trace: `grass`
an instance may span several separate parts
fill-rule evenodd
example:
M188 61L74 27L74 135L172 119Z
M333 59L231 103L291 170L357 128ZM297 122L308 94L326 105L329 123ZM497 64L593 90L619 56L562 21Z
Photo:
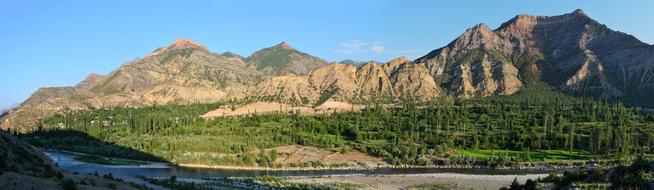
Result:
M585 160L589 159L588 155L584 152L570 152L563 150L533 150L529 152L529 156L531 161L551 161L574 160ZM481 150L467 149L465 150L458 150L457 152L463 155L473 157L479 159L487 159L494 156L512 156L516 157L521 158L525 157L525 151L506 150Z

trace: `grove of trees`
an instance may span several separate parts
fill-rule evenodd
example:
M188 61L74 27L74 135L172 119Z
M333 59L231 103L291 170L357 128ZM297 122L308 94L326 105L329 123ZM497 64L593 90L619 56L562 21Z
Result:
M165 105L140 108L119 108L84 111L42 119L39 123L39 130L20 136L34 145L96 154L154 160L161 159L177 163L182 162L213 164L256 165L271 165L278 153L257 153L258 150L288 145L299 145L312 146L339 151L356 150L375 156L383 157L391 164L413 164L417 165L436 164L439 159L444 157L461 162L476 162L480 160L470 160L461 150L498 150L498 154L481 161L511 160L516 161L537 161L535 154L548 154L555 151L570 159L580 155L595 159L612 159L636 155L651 155L654 150L654 115L637 108L627 108L619 102L599 101L588 98L572 97L552 92L525 93L508 97L495 97L464 100L448 97L429 102L406 100L396 103L392 106L369 102L364 110L356 112L339 112L317 115L305 115L294 113L263 114L205 120L198 116L226 104ZM500 150L523 152L523 157L503 158ZM208 154L187 154L194 153L220 153L234 156L216 156Z

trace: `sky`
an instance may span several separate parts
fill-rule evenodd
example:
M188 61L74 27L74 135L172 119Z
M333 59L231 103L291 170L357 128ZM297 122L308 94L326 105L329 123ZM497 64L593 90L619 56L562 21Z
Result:
M125 63L146 55L157 48L165 46L178 38L188 38L207 46L211 51L221 53L227 50L247 57L256 51L285 41L298 50L332 61L348 59L363 61L373 60L383 62L398 56L416 58L445 45L469 28L479 23L484 23L493 29L518 14L545 15L558 15L571 12L580 8L589 16L613 29L630 34L649 44L654 42L654 1L648 0L632 1L516 0L489 1L475 0L442 1L426 0L322 0L280 0L188 1L143 1L123 0L99 1L0 0L0 96L0 109L22 102L39 87L73 86L91 73L107 74Z

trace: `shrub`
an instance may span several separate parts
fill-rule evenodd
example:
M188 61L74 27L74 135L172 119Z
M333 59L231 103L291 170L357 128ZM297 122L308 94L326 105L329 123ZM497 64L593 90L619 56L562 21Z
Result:
M63 189L66 190L76 190L77 188L75 183L73 179L69 178L67 178L67 179L63 181L62 186Z

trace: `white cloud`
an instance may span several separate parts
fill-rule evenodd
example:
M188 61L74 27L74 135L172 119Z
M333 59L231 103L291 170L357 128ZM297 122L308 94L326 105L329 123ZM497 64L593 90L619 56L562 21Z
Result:
M393 43L388 41L384 42L376 41L372 42L368 42L360 40L353 40L347 42L341 43L339 47L335 52L335 54L351 55L356 54L368 54L371 56L387 59L385 58L393 58L401 56L405 56L411 58L416 57L418 52L417 50L409 49L404 50L400 49L388 49L387 47Z
M337 55L338 54L348 54L363 53L367 53L367 48L366 48L369 44L369 43L358 40L352 40L352 41L341 43L339 49L336 50Z
M414 57L418 56L420 52L418 50L412 49L409 49L405 50L391 50L386 52L391 55L396 57L403 56L410 57Z
M384 47L381 43L377 42L375 42L371 47L370 45L370 50L371 50L376 53L378 54L384 52Z

